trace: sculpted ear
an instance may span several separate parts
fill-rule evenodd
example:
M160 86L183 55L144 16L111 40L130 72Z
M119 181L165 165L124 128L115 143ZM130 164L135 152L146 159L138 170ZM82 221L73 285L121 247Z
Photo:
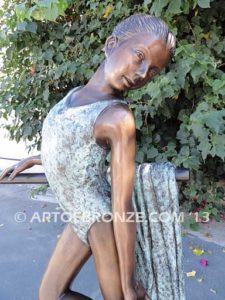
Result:
M109 36L106 41L103 49L101 49L105 52L105 56L108 57L113 50L118 44L118 38L113 36Z

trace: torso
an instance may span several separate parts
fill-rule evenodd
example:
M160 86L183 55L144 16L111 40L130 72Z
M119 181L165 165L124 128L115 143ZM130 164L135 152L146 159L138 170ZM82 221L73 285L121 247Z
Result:
M51 109L43 123L42 132L41 157L44 170L49 183L62 209L67 212L76 213L90 212L94 217L95 213L102 215L111 210L111 188L107 180L107 170L106 157L110 150L104 142L96 140L94 133L95 125L103 124L103 117L107 115L104 110L108 113L114 111L111 105L123 108L128 106L126 101L117 99L100 101L74 107L67 106L67 99L73 89L60 101ZM77 216L76 217L73 224L79 237L85 242L88 225Z
M109 97L104 96L104 98L100 100L99 100L95 97L90 97L90 95L85 96L84 94L78 92L82 89L82 86L79 86L74 88L67 94L66 106L69 108L79 108L83 106L93 105L96 103L104 102L108 102L107 109L103 109L103 110L98 116L94 124L93 135L97 144L103 148L105 149L109 149L110 148L109 143L107 139L103 139L99 136L104 129L104 125L109 115L115 114L114 113L115 109L115 105L117 106L116 110L125 110L129 109L128 107L128 103L122 99L116 99L110 95L107 96ZM115 117L115 122L118 121Z

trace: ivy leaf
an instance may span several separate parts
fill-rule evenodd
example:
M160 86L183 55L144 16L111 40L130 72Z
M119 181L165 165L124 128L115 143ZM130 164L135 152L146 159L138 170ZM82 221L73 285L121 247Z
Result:
M214 93L218 94L220 93L221 95L225 95L225 77L223 80L217 79L213 81L212 85Z
M158 151L155 147L151 147L148 151L147 153L147 157L150 158L154 158L158 155Z
M214 207L215 208L212 208L211 212L213 215L217 215L218 213L218 209Z
M53 1L51 0L39 0L38 2L37 0L37 5L40 7L50 8L52 4Z
M191 71L191 75L193 79L193 82L196 83L197 83L197 82L199 79L201 75L204 71L203 67L199 65L195 65L192 69Z
M154 1L152 6L151 7L150 12L154 14L156 16L160 16L162 13L163 8L167 6L169 2L169 0L156 0L158 1Z
M199 145L198 144L197 149L201 151L202 157L204 161L207 157L209 153L210 154L211 147L210 143L206 140L205 141L201 141Z
M28 9L25 4L25 2L23 3L17 4L15 7L16 17L17 15L18 20L23 21L26 17L28 10Z
M33 10L32 17L37 20L44 20L45 16L44 18L43 11L41 9L35 8L37 9Z
M56 5L52 5L52 7L48 9L45 9L45 15L44 13L45 19L52 21L55 21L58 16L58 10Z
M225 156L225 136L223 135L218 135L214 137L215 144L214 146L215 150L215 154L219 157L224 160Z
M142 127L143 123L141 116L138 116L135 121L136 127L138 129L140 129Z
M225 123L223 118L225 117L225 111L213 111L212 109L211 113L207 113L205 117L205 122L206 126L210 127L216 134L219 134L221 129L225 127L224 126Z
M43 95L43 97L45 101L47 101L49 97L49 91L48 87L44 90Z
M148 6L148 4L152 3L152 0L144 0L144 6Z
M21 22L20 21L17 25L17 30L21 31L25 31L27 26L27 22L25 21Z
M209 8L210 6L210 0L198 0L198 5L202 8Z
M174 1L170 1L170 3L168 7L168 11L172 14L175 15L173 14L177 14L181 12L181 0L172 0Z
M52 59L54 53L53 52L51 49L48 49L44 54L43 58L49 61Z
M37 29L37 25L36 22L30 22L32 23L28 23L26 27L26 30L33 33L36 33Z
M144 159L144 155L143 151L139 150L136 156L136 161L140 163L142 163Z

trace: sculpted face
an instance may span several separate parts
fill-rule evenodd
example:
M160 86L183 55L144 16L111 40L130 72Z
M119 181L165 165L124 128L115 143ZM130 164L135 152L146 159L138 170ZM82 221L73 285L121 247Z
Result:
M142 87L163 69L167 64L169 60L169 49L167 49L165 42L154 37L147 33L139 33L118 44L118 43L115 37L109 37L106 42L105 49L106 59L104 69L106 82L114 89L120 91L124 91L130 89L136 89Z

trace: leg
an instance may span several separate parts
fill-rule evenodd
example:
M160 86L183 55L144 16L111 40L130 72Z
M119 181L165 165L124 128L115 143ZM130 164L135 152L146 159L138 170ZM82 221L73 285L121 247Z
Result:
M118 255L115 240L113 229L113 225L112 221L108 222L97 222L93 224L88 233L88 238L91 248L94 260L96 270L102 294L105 300L124 300L121 283ZM145 289L140 282L136 288L137 300L150 300L145 294Z
M40 286L39 293L39 300L56 300L65 293L62 299L79 300L89 300L91 299L81 294L69 291L69 287L74 278L78 273L83 265L91 255L91 251L90 247L86 246L77 236L72 228L70 224L67 224L56 246L46 269Z
M95 266L102 294L105 300L123 300L123 296L120 277L118 256L115 241L113 230L113 226L112 222L95 222L91 227L88 233L88 238L91 248L94 259Z

